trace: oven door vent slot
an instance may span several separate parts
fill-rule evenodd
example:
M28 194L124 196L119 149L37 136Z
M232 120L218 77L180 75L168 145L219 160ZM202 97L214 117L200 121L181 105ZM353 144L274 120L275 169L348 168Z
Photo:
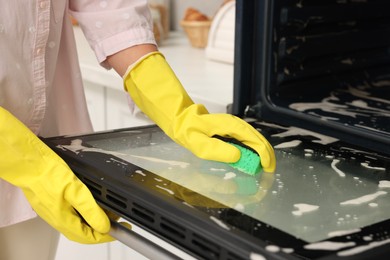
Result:
M221 248L209 240L196 234L193 234L192 243L198 254L206 258L207 259L219 259Z
M160 226L163 232L167 235L173 239L178 242L180 242L184 240L186 236L186 229L183 227L166 219L167 218L162 218L161 221Z
M102 186L91 180L89 178L78 176L82 181L88 188L91 192L92 193L98 195L100 197L102 194Z
M155 223L155 214L151 211L140 205L136 203L133 203L133 206L131 210L133 217L142 223L150 224L151 223Z
M110 190L107 190L107 192L106 196L107 200L113 203L123 209L126 209L127 207L127 202L126 198L125 198Z

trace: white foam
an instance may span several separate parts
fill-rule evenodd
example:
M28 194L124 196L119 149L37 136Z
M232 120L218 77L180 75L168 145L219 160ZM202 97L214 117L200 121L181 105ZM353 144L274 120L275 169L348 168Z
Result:
M234 210L235 209L239 211L244 211L245 210L245 206L243 204L239 203L238 203L234 206Z
M312 250L320 250L335 251L344 248L354 246L357 244L354 242L341 242L323 241L325 242L321 242L309 244L304 246L305 249Z
M174 195L174 192L171 190L163 187L159 185L156 185L156 187L166 191L167 192L172 195Z
M362 115L359 113L350 111L346 105L342 105L334 103L331 102L339 99L333 96L322 99L322 102L308 103L294 103L289 106L291 108L297 111L302 112L309 110L317 109L321 110L325 112L338 114L355 118L358 115Z
M333 169L338 173L340 177L344 177L347 175L342 171L340 170L335 166L341 161L337 159L333 159L332 163L331 164L332 169Z
M145 176L147 175L140 170L137 170L134 172L143 176Z
M324 135L314 132L304 129L294 127L290 127L284 132L272 135L274 137L280 137L282 138L290 136L313 136L319 139L320 140L314 140L311 142L318 143L325 145L338 141L338 139L328 136Z
M280 247L279 247L275 245L267 245L265 248L266 250L270 252L275 253L279 252L281 250Z
M296 216L300 216L306 213L317 210L320 207L316 205L313 205L301 203L299 204L294 204L294 207L298 208L298 210L292 211L292 215L293 214Z
M374 239L370 236L364 236L363 239L365 241L371 241Z
M126 155L118 152L109 151L98 148L91 147L87 147L82 145L82 140L80 139L76 139L72 140L70 145L58 145L57 147L64 150L65 149L73 152L76 154L77 154L82 151L85 152L95 152L113 155L116 156L121 156Z
M216 171L214 172L222 171L220 172L225 171L227 170L225 169L219 168L221 169L217 168L210 168L210 171Z
M216 223L221 227L225 229L230 230L230 227L229 227L222 221L213 216L210 216L210 219Z
M375 193L362 196L355 199L348 200L340 203L340 205L358 205L360 204L369 202L376 199L376 198L380 196L385 195L388 193L384 191L377 191L379 192L375 192Z
M264 256L257 253L251 252L249 257L250 259L251 260L266 260L266 258Z
M360 246L350 249L342 251L337 253L338 256L349 256L361 253L362 252L373 249L373 248L381 246L390 243L390 239L385 240L372 242L367 245L364 245Z
M274 146L275 149L288 148L295 147L299 145L303 141L297 140L292 140L292 141L281 143L277 145Z
M290 254L294 252L294 249L292 248L282 248L282 250L285 254L286 253Z
M371 83L372 85L377 87L388 86L390 85L390 81L388 80L380 80L372 82ZM383 100L385 101L389 103L390 103L389 100Z
M359 232L362 230L360 229L354 229L350 230L345 230L333 231L328 233L328 237L334 237L343 236Z
M383 171L387 170L386 169L382 167L375 167L371 166L367 163L366 162L362 162L361 165L366 168L371 169Z
M374 114L379 114L388 117L389 115L388 110L381 109L376 107L369 107L368 103L364 100L372 100L378 102L385 103L389 103L388 100L370 96L370 93L354 87L349 87L348 92L354 96L360 98L352 101L351 103L341 104L339 98L334 95L338 93L333 93L328 97L324 98L321 102L311 103L294 103L290 105L290 108L294 109L301 112L316 109L321 110L325 112L343 115L348 116L355 118L359 115L367 116L367 113ZM323 118L322 115L318 117ZM372 130L377 130L373 128ZM365 113L358 113L363 112Z
M223 179L228 180L228 179L232 179L232 178L236 177L236 174L232 172L227 172L229 173L226 173Z
M113 162L118 163L124 165L128 165L128 163L121 161L118 160L114 158L110 158L110 161Z
M380 180L378 187L381 188L390 188L390 181L386 180L382 180L381 182Z
M371 97L369 92L364 91L356 88L350 87L349 88L349 92L354 95L354 96L371 100L383 103L390 104L390 101L387 99L383 99L375 97ZM385 110L385 112L388 112L388 110Z

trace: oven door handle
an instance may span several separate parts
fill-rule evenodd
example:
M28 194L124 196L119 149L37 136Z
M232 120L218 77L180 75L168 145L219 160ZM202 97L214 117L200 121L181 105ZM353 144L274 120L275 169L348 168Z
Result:
M158 245L152 241L144 237L130 229L124 224L115 221L111 221L111 228L109 232L110 235L130 248L133 249L144 256L150 259L157 259L161 260L170 259L182 259L177 256Z

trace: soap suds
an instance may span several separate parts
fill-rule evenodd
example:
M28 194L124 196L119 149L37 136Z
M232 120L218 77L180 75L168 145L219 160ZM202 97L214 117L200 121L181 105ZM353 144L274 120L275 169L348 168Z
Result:
M325 242L321 242L309 244L304 246L305 249L312 250L320 250L335 251L343 248L355 246L357 244L354 242L341 242L323 241Z
M184 201L182 203L187 206L193 208L194 208L194 206Z
M228 180L228 179L232 179L232 178L236 177L236 174L232 172L227 172L229 173L226 173L223 179Z
M292 140L292 141L281 143L277 145L274 146L275 149L289 148L298 146L298 145L302 143L302 141L298 140Z
M378 187L381 188L390 188L390 181L385 180L381 180L383 181L380 181Z
M328 237L334 237L343 236L351 234L360 232L361 230L359 227L358 229L346 230L333 231L328 233Z
M294 252L294 249L292 248L282 248L282 251L285 253L290 254Z
M223 172L227 170L225 169L211 168L210 167L210 171L215 171L215 172L219 171Z
M336 166L340 161L341 160L335 159L334 158L331 164L332 169L336 171L339 175L340 177L344 177L346 176L344 172L338 169Z
M128 163L121 161L118 160L114 158L110 158L110 161L113 162L118 163L124 165L128 165Z
M245 206L243 204L239 203L238 203L234 206L234 210L235 209L239 211L244 211L245 210Z
M249 257L250 259L251 260L266 260L266 258L264 256L257 253L251 252Z
M385 245L390 243L390 239L386 239L388 240L378 241L372 242L367 245L364 245L360 246L347 250L342 251L337 253L338 256L349 256L361 253L362 252L373 249L373 248Z
M140 170L137 170L134 172L143 176L145 176L147 175Z
M300 216L306 213L317 210L320 207L316 205L305 204L301 203L299 204L294 204L294 207L298 208L298 210L292 211L292 214L296 216Z
M230 227L229 227L222 221L213 216L210 216L210 219L216 223L221 227L227 230L230 230Z
M313 103L294 103L290 105L290 108L294 109L301 112L314 109L321 110L327 113L332 113L350 117L355 118L358 116L364 116L375 115L388 116L388 110L373 107L369 107L368 103L364 100L371 100L387 104L388 100L372 97L370 97L370 93L357 88L349 87L348 92L354 96L360 98L349 103L342 104L338 104L340 100L336 95L339 92L334 92L328 97L324 98L321 102ZM343 89L341 93L345 91Z
M351 117L356 118L357 115L362 115L362 114L355 112L350 111L348 110L348 106L333 103L331 102L338 99L334 97L328 97L324 99L323 98L322 102L310 103L292 103L289 107L295 110L300 112L304 112L308 110L317 109L321 110L325 112L338 114Z
M264 122L256 122L260 125L262 125L270 127L277 129L282 129L287 131L280 133L271 135L274 137L280 137L282 138L292 136L312 136L317 138L320 140L314 140L311 142L318 143L325 145L336 142L340 139L338 139L311 131L305 129L294 127L285 127L275 124Z
M350 93L357 97L368 99L374 101L380 102L381 103L390 104L390 101L388 99L384 99L375 97L371 97L369 92L361 90L357 88L355 88L349 87L349 89ZM389 110L386 110L386 114L387 112Z
M279 252L281 250L280 247L279 247L275 245L267 245L265 248L266 250L270 252L275 253Z
M291 127L287 128L287 131L277 134L271 135L274 137L278 137L282 138L290 136L313 136L319 139L320 140L312 140L312 142L317 143L319 143L325 145L338 141L338 139L328 136L313 132L305 129L294 127Z
M162 187L158 185L155 186L158 188L164 190L169 193L169 194L174 195L174 192L172 190Z
M364 236L363 239L365 241L371 241L374 239L370 236Z
M82 151L83 152L95 152L113 155L116 156L122 156L126 155L118 152L109 151L98 148L90 147L86 147L82 145L82 140L80 139L75 139L73 140L72 140L70 145L58 145L57 147L63 150L65 149L75 153L76 154L77 154Z
M384 191L379 191L377 192L372 194L366 195L363 196L355 199L345 201L340 203L340 205L358 205L360 204L369 202L376 199L376 198L380 196L385 195L388 193Z
M366 162L362 162L361 165L366 168L371 169L383 171L387 170L386 169L382 167L375 167L371 166L367 163Z

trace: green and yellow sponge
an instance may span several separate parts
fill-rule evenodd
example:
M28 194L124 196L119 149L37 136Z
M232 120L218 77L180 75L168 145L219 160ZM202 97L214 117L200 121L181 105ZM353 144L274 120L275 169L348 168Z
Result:
M241 142L233 138L224 137L216 135L213 137L215 137L232 145L236 147L240 150L241 154L240 158L237 162L231 163L229 163L230 166L243 172L250 175L255 175L261 172L262 169L261 164L261 159L257 152L251 148L247 146Z
M230 142L228 143L236 147L240 150L241 154L240 158L237 162L231 163L229 163L230 166L243 172L251 175L255 175L259 173L262 169L260 156L255 152L239 144L238 144Z

